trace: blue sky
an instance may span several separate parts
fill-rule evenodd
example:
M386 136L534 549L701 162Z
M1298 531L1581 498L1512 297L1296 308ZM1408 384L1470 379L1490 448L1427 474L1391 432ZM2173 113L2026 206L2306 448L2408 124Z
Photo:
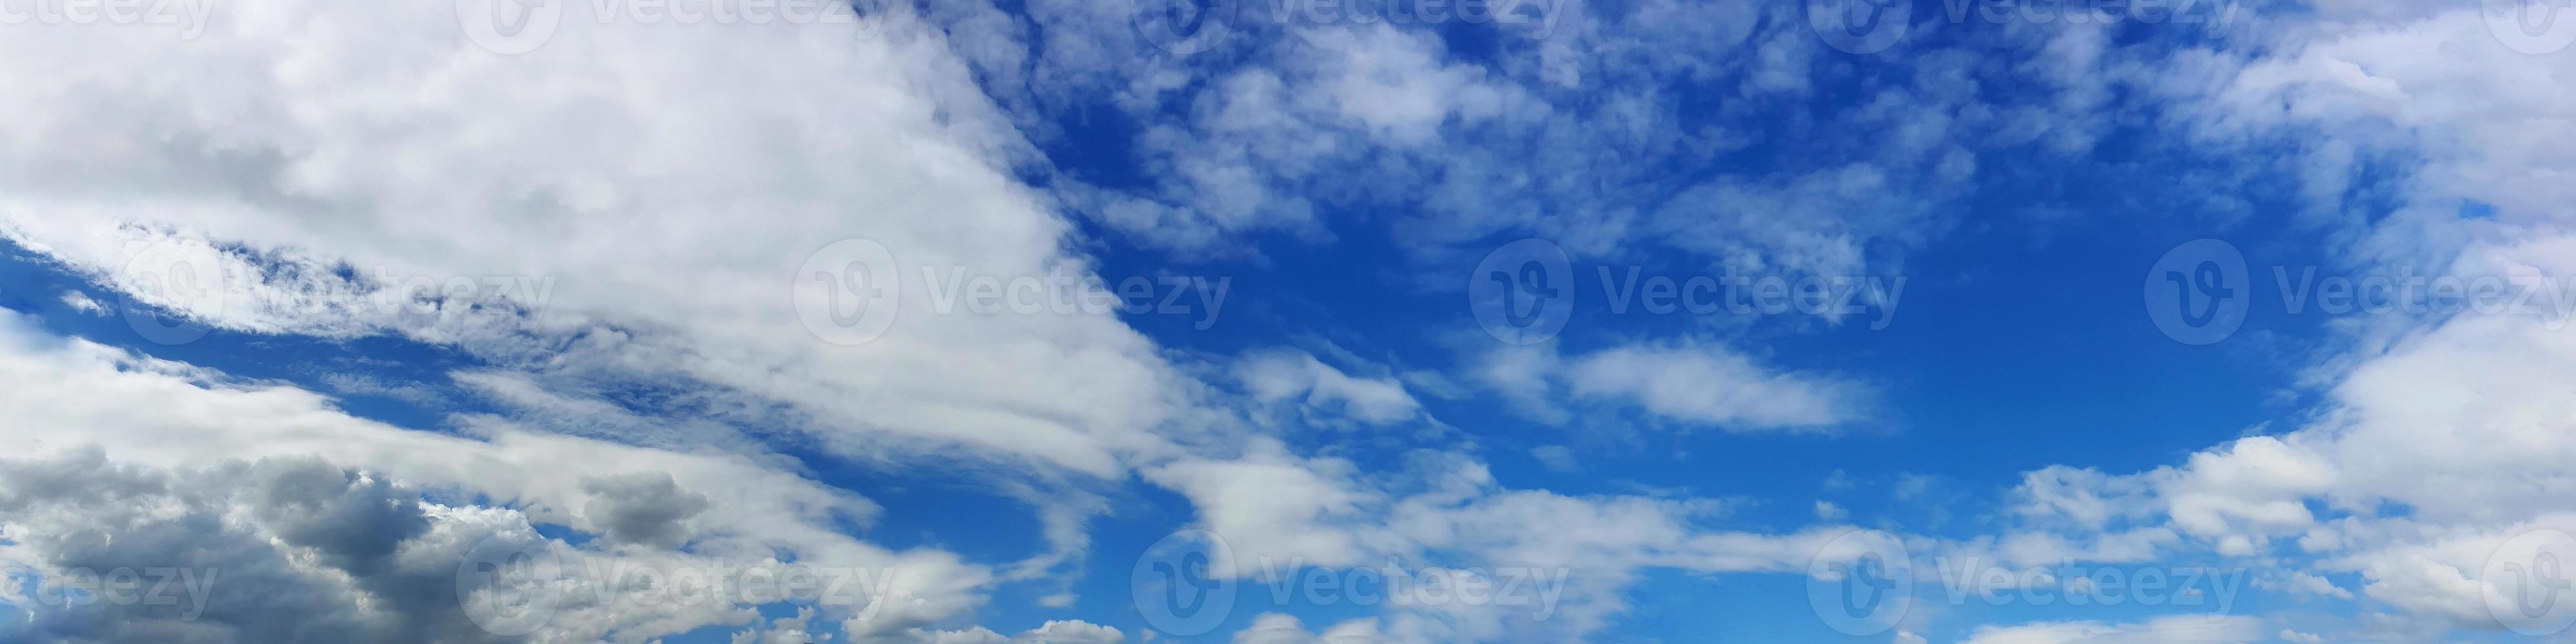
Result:
M1 80L0 249L0 383L12 421L0 470L0 641L1341 642L2411 642L2565 640L2576 600L2556 593L2555 560L2576 554L2571 338L2570 28L2512 23L2508 5L2193 2L2090 12L2062 4L1582 2L1465 3L884 2L637 4L454 1L358 10L315 1L6 17L0 54L85 70ZM219 572L202 593L155 603L61 590L182 570ZM791 572L846 582L851 595L742 594Z

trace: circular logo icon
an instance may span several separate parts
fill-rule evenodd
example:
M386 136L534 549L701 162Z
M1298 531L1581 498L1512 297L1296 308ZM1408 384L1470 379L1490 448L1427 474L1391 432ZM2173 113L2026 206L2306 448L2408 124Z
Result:
M118 273L117 282L130 291L122 313L131 328L147 340L164 345L182 345L202 338L210 329L201 320L217 319L226 309L230 293L221 250L201 240L171 238L152 243L131 257Z
M870 342L885 333L895 321L900 302L900 275L891 253L882 244L866 239L842 239L810 255L793 276L792 298L801 323L817 338L836 345L851 346Z
M2517 52L2536 55L2556 53L2576 42L2576 16L2562 14L2576 13L2576 3L2569 0L2483 0L2483 16L2491 31L2504 46Z
M545 547L546 541L526 534L495 534L480 541L466 553L456 572L456 590L460 606L471 621L488 632L505 637L518 637L532 633L546 624L552 617L558 600L556 584L563 578L563 567Z
M1510 345L1529 345L1547 341L1560 333L1571 317L1574 281L1569 255L1558 245L1545 239L1525 239L1502 246L1485 257L1469 277L1467 288L1468 305L1479 323L1491 336Z
M546 44L554 34L563 17L563 6L572 0L454 0L460 27L469 40L485 50L501 55L515 55L530 52Z
M1831 541L1811 559L1808 572L1808 595L1813 611L1825 624L1839 632L1854 636L1871 636L1892 630L1910 607L1913 586L1910 555L1899 536L1876 530L1855 530Z
M1187 637L1208 633L1218 627L1232 612L1238 590L1231 575L1222 573L1220 566L1231 566L1232 554L1224 539L1206 530L1183 530L1164 537L1148 548L1138 560L1131 574L1131 593L1134 606L1152 627L1165 635Z
M2521 635L2538 637L2560 633L2576 623L2576 537L2555 529L2539 529L2519 534L2500 545L2483 565L2481 576L2490 589L2484 594L2488 610L2503 626Z
M1231 36L1234 28L1233 22L1239 15L1239 0L1130 0L1132 10L1131 19L1141 37L1159 48L1179 56L1185 56L1208 50Z
M2251 302L2250 283L2243 255L2230 243L2215 239L2199 239L2174 247L2149 269L2144 279L2144 304L2151 320L2167 337L2190 346L2208 345L2224 340L2237 331L2245 321Z
M1904 38L1910 27L1911 0L1807 0L1806 11L1811 28L1831 47L1852 54L1874 54L1888 49Z

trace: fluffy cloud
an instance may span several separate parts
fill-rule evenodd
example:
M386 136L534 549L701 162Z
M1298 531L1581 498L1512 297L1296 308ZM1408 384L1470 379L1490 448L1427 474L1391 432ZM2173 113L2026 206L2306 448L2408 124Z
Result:
M2206 144L2242 149L2311 139L2289 156L2307 203L2298 216L2351 249L2348 271L2396 275L2401 268L2432 267L2428 275L2500 280L2532 298L2512 309L2381 315L2338 321L2339 340L2308 376L2326 390L2327 402L2303 427L2243 438L2193 454L2181 464L2131 476L2060 467L2033 472L2017 492L2034 524L2075 527L2080 542L2115 532L2169 528L2222 557L2287 557L2308 567L2272 584L2306 596L2350 597L2331 576L2357 577L2367 602L2393 610L2370 629L2433 638L2445 628L2498 629L2487 600L2510 591L2482 570L2512 535L2565 527L2571 480L2560 471L2576 445L2568 439L2569 399L2559 390L2576 347L2564 331L2576 243L2562 228L2573 216L2561 177L2576 171L2560 106L2575 91L2564 56L2529 56L2506 48L2475 9L2406 5L2401 11L2327 12L2316 25L2286 25L2274 55L2241 58L2201 51L2190 73L2164 84L2186 126ZM2350 192L2375 154L2408 159L2409 169L2389 179L2396 211L2378 218ZM2463 213L2462 201L2491 207L2493 212Z
M390 498L385 486L399 483L451 501L454 516L516 524L528 546L576 561L611 555L572 549L526 532L530 524L549 524L611 536L604 543L632 543L642 548L618 553L633 565L719 569L722 562L772 562L784 552L806 565L885 574L887 581L870 594L905 598L877 606L871 625L900 631L976 605L992 573L943 551L891 551L850 538L838 526L872 519L879 509L863 498L739 456L683 453L528 431L494 420L477 421L475 437L418 432L346 416L322 396L286 386L233 382L221 374L135 355L82 341L45 337L12 316L0 318L0 402L25 412L0 431L0 440L25 447L21 455L55 458L99 449L145 478L217 459L323 459L331 463L362 463L367 485L331 497L305 492L345 478L328 468L264 466L248 510L265 533L331 555L317 560L332 566L360 566L382 557L422 528L418 517L374 505L358 492ZM734 622L733 605L702 605L703 613L652 609L650 605L614 602L592 606L568 606L548 625L573 637L682 631L697 625ZM439 567L441 590L453 595L456 569L473 540L460 535L461 543L415 552L409 565ZM22 543L81 534L77 517L87 505L56 505L63 517L52 523L13 523ZM150 563L181 544L131 540L128 558ZM502 508L476 507L469 499L494 499ZM175 531L211 529L198 525L170 527ZM226 505L212 516L237 515ZM685 554L666 547L689 543Z
M1070 225L1006 174L1017 135L969 83L939 37L896 15L887 24L627 25L570 17L541 49L500 57L467 42L450 3L409 3L362 11L321 2L231 6L195 41L147 30L32 29L0 48L10 58L101 70L94 82L56 74L10 80L8 108L36 115L1 126L0 169L13 185L46 186L0 197L8 236L121 290L226 329L341 337L388 332L461 347L503 367L589 382L702 383L738 408L790 407L769 419L812 432L823 446L847 453L977 454L1109 477L1123 471L1123 457L1165 449L1148 430L1169 412L1168 369L1140 336L1107 314L942 312L928 278L1082 275L1088 262L1061 251ZM799 261L842 238L872 239L891 253L897 316L883 338L855 348L824 344L807 331L794 304ZM181 298L159 286L173 264L230 296ZM458 277L482 285L459 298L437 290ZM186 89L204 79L220 79L221 91Z

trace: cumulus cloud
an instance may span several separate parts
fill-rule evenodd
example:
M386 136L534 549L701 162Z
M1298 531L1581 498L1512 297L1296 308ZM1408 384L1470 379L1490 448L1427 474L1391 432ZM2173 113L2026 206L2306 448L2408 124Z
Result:
M459 535L439 550L405 550L400 543L425 529L438 535L440 516L462 519L514 526L525 546L566 558L633 557L629 565L718 569L722 563L773 565L782 553L806 565L890 575L869 591L908 599L879 605L870 626L901 631L976 605L992 574L949 553L932 550L895 551L858 541L840 527L872 519L879 509L867 500L741 456L682 453L534 432L497 422L477 427L478 437L405 430L345 415L319 394L277 385L232 382L222 374L152 359L83 341L46 336L12 316L0 316L0 403L24 411L0 435L29 458L55 458L102 449L114 462L88 456L98 479L174 477L156 472L194 468L218 458L257 462L252 483L212 487L242 492L213 516L254 516L264 537L303 547L293 559L360 573L392 556L422 570L438 568L439 591L453 597L456 570L475 538ZM719 603L678 612L629 601L567 606L548 623L551 632L582 639L608 633L670 633L712 623L732 623L741 607ZM57 523L18 523L12 539L27 545L84 534L76 521L115 520L113 515L81 518L90 504L52 505L62 516ZM556 525L646 547L613 555L579 550L534 535L532 525ZM397 484L418 491L414 497L455 497L425 527L417 511L383 503ZM135 562L177 556L184 543L123 540ZM423 586L386 590L406 594L384 600L431 605ZM318 458L330 463L362 463L364 476L299 460ZM173 534L216 529L214 524L171 525ZM189 490L190 486L155 483L150 489ZM256 636L217 633L213 642ZM494 499L495 507L464 503L465 499ZM869 604L862 602L826 610L857 611ZM686 554L666 548L685 541Z
M202 592L169 601L103 601L38 607L31 633L41 640L232 642L241 641L503 641L468 620L456 601L455 570L467 547L516 521L511 513L458 512L422 502L417 491L310 457L291 457L173 470L115 462L94 447L47 458L0 460L0 515L16 542L0 547L0 559L41 586L114 571L184 571L189 575L155 582L203 580Z

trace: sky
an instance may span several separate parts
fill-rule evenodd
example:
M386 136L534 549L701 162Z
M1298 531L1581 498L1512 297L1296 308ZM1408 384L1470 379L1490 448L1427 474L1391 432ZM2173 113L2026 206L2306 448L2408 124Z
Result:
M0 1L0 243L0 621L0 642L1343 643L1378 642L2576 642L2576 190L2576 7L2557 2L1382 0L396 0Z

